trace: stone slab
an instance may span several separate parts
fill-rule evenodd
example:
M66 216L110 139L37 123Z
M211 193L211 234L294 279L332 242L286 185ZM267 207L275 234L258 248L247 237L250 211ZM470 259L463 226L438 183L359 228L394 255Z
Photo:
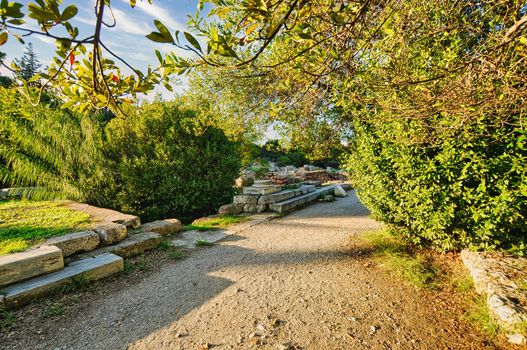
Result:
M114 244L119 242L126 238L127 234L127 229L125 225L113 223L108 223L98 227L94 231L98 233L101 244L106 245Z
M159 246L163 239L159 233L151 232L144 232L142 233L134 234L130 236L118 244L113 246L107 247L109 252L122 257L129 257L133 256L138 255L148 250L152 250Z
M316 190L312 192L286 200L281 202L273 203L269 205L269 209L275 211L279 213L284 213L292 210L298 207L303 206L316 200L321 196L329 193L333 193L335 185L331 185Z
M182 233L178 239L172 241L172 244L177 247L185 248L190 249L194 249L198 241L205 241L211 243L215 243L223 239L234 232L223 230L219 230L203 231L193 230L191 231L187 231Z
M27 304L36 299L52 293L53 292L76 279L81 278L86 281L92 281L101 279L124 270L124 263L122 258L113 254L103 254L95 257L88 258L72 263L60 271L39 277L7 287L1 291L5 296L5 304L6 308L13 309Z
M527 282L527 259L509 256L462 250L461 257L465 266L473 279L476 292L487 297L487 303L491 314L496 322L507 331L509 335L513 335L512 339L519 339L521 335L521 325L527 323L527 309L523 306L527 300L527 296L518 285L519 281L523 281Z
M243 212L244 208L244 204L240 203L234 203L230 204L227 204L220 207L218 211L219 214L231 215L235 215L240 214Z
M265 195L273 193L280 191L280 188L276 187L264 187L260 188L254 187L250 186L252 187L244 187L243 190L243 194L248 195Z
M269 204L286 200L293 197L297 196L299 191L295 190L286 190L278 192L272 194L261 196L258 200L258 204Z
M82 231L48 239L46 242L47 245L53 245L61 249L64 257L72 255L79 252L84 252L91 251L97 248L100 242L99 234L93 231Z
M181 222L177 219L165 219L163 220L159 220L144 224L141 227L141 231L146 232L155 232L160 234L164 236L165 235L176 233L180 231L182 226Z
M114 210L103 208L101 208L83 203L74 202L70 202L65 205L71 209L83 212L90 215L92 221L99 223L115 223L124 225L131 228L139 228L141 224L140 218L134 215L126 214Z
M0 287L15 283L48 273L62 269L64 266L62 251L56 246L51 246L45 245L28 251L0 256Z
M342 186L338 185L336 185L334 189L334 193L335 197L345 197L347 196L347 192L344 190Z

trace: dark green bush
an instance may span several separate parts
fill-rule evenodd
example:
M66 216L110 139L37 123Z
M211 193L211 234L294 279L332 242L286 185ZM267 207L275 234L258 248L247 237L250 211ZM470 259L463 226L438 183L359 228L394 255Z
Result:
M230 201L234 192L232 185L240 167L236 144L229 141L221 130L213 128L200 128L194 124L194 112L181 110L176 103L153 103L129 111L127 119L114 119L106 126L105 156L107 160L108 178L109 183L105 189L106 205L140 215L143 221L169 217L176 217L186 221L199 216L212 213L220 206Z
M436 144L426 146L401 142L401 138L410 139L419 122L400 120L375 125L359 122L355 123L356 136L352 152L347 159L347 165L360 197L376 218L393 225L406 228L405 232L415 243L432 245L443 250L457 249L470 246L474 248L490 250L500 247L524 250L527 233L527 136L525 131L518 127L507 127L495 128L484 120L466 126L452 135L445 135Z

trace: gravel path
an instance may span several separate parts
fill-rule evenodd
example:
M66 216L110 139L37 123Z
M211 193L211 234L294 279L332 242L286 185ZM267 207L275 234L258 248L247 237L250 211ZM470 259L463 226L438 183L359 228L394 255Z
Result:
M378 227L351 192L349 197L330 203L316 204L286 217L265 222L246 229L209 248L199 248L186 259L164 266L138 283L107 294L83 309L82 314L73 315L44 326L42 341L30 344L22 338L7 345L11 349L235 349L460 349L485 349L479 336L458 325L454 315L447 315L436 307L433 294L418 291L374 266L350 242L350 237Z

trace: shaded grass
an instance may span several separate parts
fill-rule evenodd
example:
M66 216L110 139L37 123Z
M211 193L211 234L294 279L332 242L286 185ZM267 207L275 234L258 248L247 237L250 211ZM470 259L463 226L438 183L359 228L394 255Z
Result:
M10 311L4 309L4 308L0 307L0 330L7 333L8 332L15 326L16 322L16 318L14 314Z
M233 225L248 221L250 218L245 216L225 215L220 216L211 218L201 218L193 221L192 224L183 226L183 231L197 230L198 231L207 231L217 229L224 229L229 227Z
M203 240L199 240L196 242L196 246L199 247L206 247L213 246L214 244L210 242Z
M84 213L67 208L62 201L35 201L19 200L15 201L0 202L0 255L24 250L31 246L51 237L63 235L78 229L82 229L87 227L90 219L89 215Z
M373 257L376 262L391 272L402 277L419 289L434 289L438 287L440 277L439 274L439 268L434 262L432 258L423 252L419 252L401 239L393 235L386 229L377 231L369 232L359 236L360 241L369 248L373 250Z
M56 316L62 315L64 314L66 310L63 304L59 302L54 302L56 303L51 303L47 305L46 306L42 311L40 318L43 319L50 318Z

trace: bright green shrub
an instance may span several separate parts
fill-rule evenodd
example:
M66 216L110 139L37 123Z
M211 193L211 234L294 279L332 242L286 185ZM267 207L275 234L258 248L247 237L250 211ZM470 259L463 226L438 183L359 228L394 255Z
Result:
M212 213L220 206L230 201L234 192L232 185L240 167L236 144L229 141L222 131L215 128L200 128L194 124L194 112L181 110L175 103L152 103L134 110L129 109L127 119L114 119L107 125L106 132L105 150L108 186L104 189L107 205L128 212L140 215L143 221L169 217L176 217L186 221L199 216Z
M359 122L355 123L356 135L352 153L347 157L347 165L360 197L376 218L393 225L405 227L408 235L415 243L430 244L443 250L457 249L469 246L489 250L499 247L524 247L527 234L527 161L526 134L524 130L513 127L497 129L488 126L481 120L428 147L421 145L400 142L401 137L410 136L412 127L416 122L400 120L374 125ZM398 133L398 143L386 133Z

